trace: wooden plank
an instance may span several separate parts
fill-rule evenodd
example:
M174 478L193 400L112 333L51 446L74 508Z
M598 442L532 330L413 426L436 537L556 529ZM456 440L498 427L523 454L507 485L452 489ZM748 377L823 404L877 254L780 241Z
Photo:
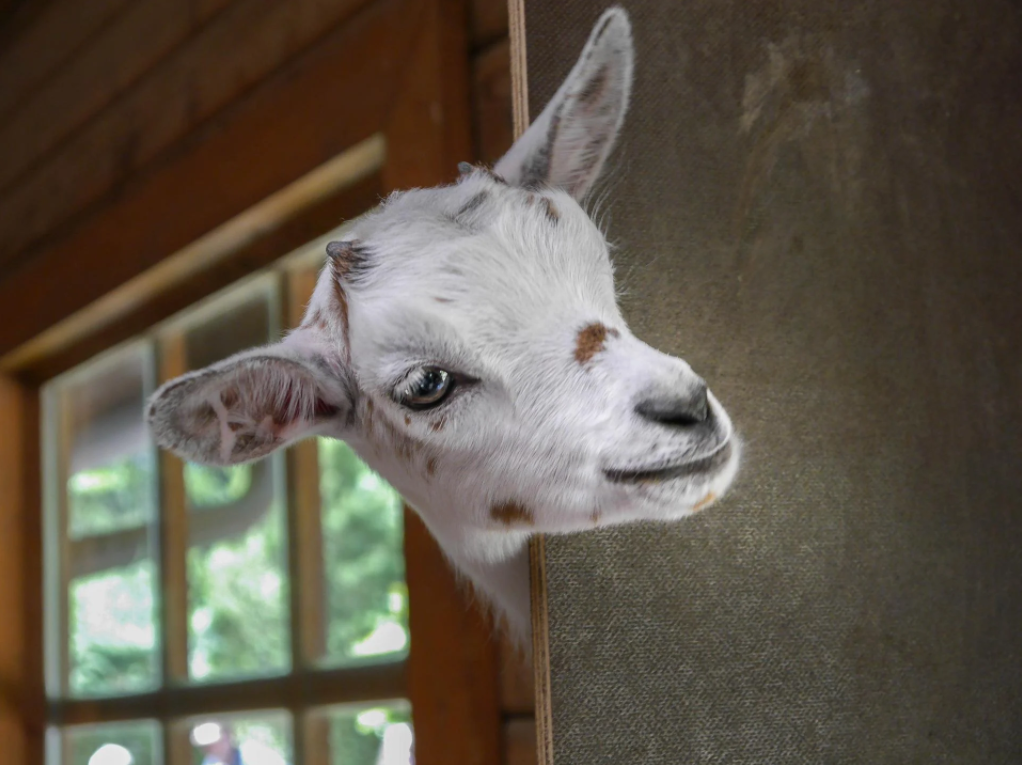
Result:
M237 0L119 100L16 184L0 193L0 258L5 262L108 194L118 195L125 183L170 146L253 87L354 13L366 0L327 2L320 0L292 0L286 3L270 3L263 0ZM320 94L325 97L334 92L333 83L321 83ZM359 63L347 57L347 70L358 70ZM343 79L343 69L334 78ZM36 116L47 119L45 111Z
M474 141L477 160L491 165L496 163L510 147L513 142L513 124L510 69L510 44L506 37L475 56L473 63L473 84Z
M532 637L532 661L534 673L535 714L535 748L538 765L553 765L552 712L550 694L549 619L548 611L544 540L543 535L537 535L530 541L530 582ZM528 127L530 119L529 113L526 44L526 25L524 0L509 0L509 26L513 127L513 138L519 138Z
M134 84L156 64L191 36L214 14L232 0L204 0L186 5L177 0L148 0L132 4L62 65L54 74L28 94L15 111L0 123L0 189L6 190L16 182L21 182L51 149Z
M0 633L0 739L3 743L5 762L42 761L42 732L45 724L42 655L41 512L39 462L39 410L37 393L6 377L0 377L0 426L5 436L0 444L0 611L4 616L4 626Z
M175 686L144 694L91 699L51 700L48 706L49 719L53 725L73 725L145 719L169 721L182 717L226 714L281 708L297 713L317 707L339 704L368 702L403 697L406 679L405 666L399 662L364 667L297 672L293 674L218 684L211 683Z
M505 721L503 731L504 744L503 761L504 765L537 765L538 761L537 751L536 728L535 721L530 718L512 718Z
M530 546L533 656L535 695L535 716L537 743L537 755L539 765L554 765L551 698L550 689L549 626L544 540L542 535L537 535L532 540Z
M500 721L496 645L490 638L492 628L477 607L470 607L441 551L418 516L410 510L405 510L405 548L412 637L408 662L408 692L416 735L416 765L494 765L500 758ZM456 163L471 156L466 8L460 0L433 0L423 20L403 87L385 131L388 143L388 160L383 174L387 190L446 183L457 176Z
M14 16L6 22L13 28L2 30L5 44L0 52L0 117L6 117L53 72L58 70L84 45L126 6L129 0L58 0L49 3L29 2L17 9L15 15L28 15L22 12L33 10L33 6L42 6L20 25Z
M470 34L471 46L473 50L490 45L501 38L506 36L508 32L508 5L507 0L470 0Z
M311 439L292 446L287 452L288 470L289 571L290 575L292 667L309 667L322 660L326 653L325 593L319 464L317 440ZM310 267L288 273L286 311L288 328L300 325L305 306L313 294L319 269ZM296 738L301 727L296 725Z
M533 668L530 658L522 654L506 637L502 637L499 644L500 674L500 702L502 712L506 715L532 716L535 708Z
M129 299L94 317L90 309L54 327L63 331L45 333L0 362L0 367L16 371L21 379L34 382L48 379L142 332L204 298L270 265L283 255L375 205L382 191L382 180L376 172L314 202L261 236L218 258L211 257L204 267L179 281L168 279L154 280L151 289L132 290ZM102 301L89 307L100 307Z
M161 618L160 622L162 685L185 684L188 680L188 602L187 553L189 536L187 504L183 463L178 457L166 451L159 451L160 504L159 509L158 560ZM187 372L187 354L184 336L180 333L162 338L158 349L159 383Z
M0 283L0 303L18 319L0 323L0 355L5 353L156 263L376 131L390 110L425 0L382 0L259 87L244 102L189 141L159 167L124 190L121 197L52 244L36 251L25 265Z

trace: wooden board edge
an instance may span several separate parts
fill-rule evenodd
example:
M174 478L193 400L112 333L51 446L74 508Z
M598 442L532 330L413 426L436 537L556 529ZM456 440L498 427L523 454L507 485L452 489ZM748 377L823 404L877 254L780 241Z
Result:
M545 541L543 535L537 535L530 541L530 577L534 679L535 687L535 708L537 765L554 765L549 647L549 627L545 557Z
M530 577L533 655L537 756L538 765L554 765L549 648L549 623L544 538L537 534L530 543ZM508 0L511 67L511 80L514 136L516 140L523 135L530 122L529 113L525 5L524 0Z

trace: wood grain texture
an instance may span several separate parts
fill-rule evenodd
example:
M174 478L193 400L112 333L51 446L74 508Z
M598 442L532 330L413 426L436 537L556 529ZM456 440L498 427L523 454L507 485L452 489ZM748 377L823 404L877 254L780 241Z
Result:
M50 76L61 69L76 53L117 16L130 0L56 0L48 3L27 1L13 10L0 33L0 119L5 119L37 88Z
M513 141L513 125L510 62L510 43L505 37L478 54L473 59L473 83L474 137L477 160L492 165L509 149Z
M142 80L62 144L28 175L0 193L0 260L5 263L22 262L43 237L52 237L58 228L72 226L77 215L133 193L131 180L180 142L241 97L326 36L334 43L333 54L343 57L345 65L319 86L319 97L349 110L360 102L334 84L357 78L364 62L382 60L372 55L355 56L359 49L336 35L337 26L366 4L367 0L292 0L286 3L271 3L264 0L237 0L189 39ZM62 121L58 115L41 112L38 118ZM376 39L378 47L386 48L386 40ZM10 151L21 152L17 143Z
M508 5L507 0L470 0L470 42L473 49L478 49L491 44L506 36L508 31Z
M39 417L38 392L7 377L0 377L0 426L5 437L0 442L0 611L3 615L3 627L0 631L0 732L5 762L41 762L43 732L45 724L42 655L42 560L39 459Z
M500 692L501 708L505 716L523 715L532 716L535 708L533 666L530 658L525 656L511 644L504 635L499 642L500 674Z
M418 516L410 510L406 511L405 546L412 640L408 662L408 698L412 703L417 765L492 765L500 760L501 729L496 644L491 638L492 627L478 608L472 606L439 548ZM460 0L432 0L418 23L421 31L412 52L401 92L386 128L388 160L383 174L386 190L440 184L455 179L457 162L471 157L466 9Z
M118 198L36 253L21 268L0 282L0 304L16 311L20 321L0 325L0 353L6 352L152 266L224 222L376 131L392 110L424 3L420 0L382 0L261 85L222 117L185 143L161 165L131 183ZM54 277L74 273L74 280Z
M204 0L198 3L183 4L178 0L149 0L131 4L76 51L47 79L32 89L13 112L0 123L0 189L6 190L17 181L56 145L134 84L154 66L190 37L214 14L232 0Z
M530 543L530 579L535 707L536 753L538 765L554 765L553 748L552 715L550 692L549 630L544 539L538 534ZM524 0L509 0L509 24L513 127L513 135L516 139L523 134L529 125L528 79L526 49L526 24Z
M503 730L504 744L505 748L503 761L504 765L538 765L536 730L536 725L534 720L530 718L512 718L505 722Z
M312 204L287 221L179 283L167 285L127 310L113 314L108 319L83 333L74 333L41 349L40 353L15 365L20 379L41 382L63 372L117 344L133 337L214 293L270 265L280 257L375 205L382 192L382 182L378 172Z

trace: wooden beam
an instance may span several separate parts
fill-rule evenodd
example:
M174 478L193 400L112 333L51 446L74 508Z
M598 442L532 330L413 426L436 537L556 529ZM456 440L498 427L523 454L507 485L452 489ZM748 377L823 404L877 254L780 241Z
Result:
M507 0L470 0L470 30L471 48L475 50L493 43L501 38L506 36L508 31L508 5Z
M188 602L187 553L189 541L189 524L183 462L175 455L167 451L159 451L159 517L158 521L157 556L160 613L159 632L161 636L160 647L161 684L165 687L188 683ZM185 339L181 333L160 339L158 351L158 384L188 371Z
M0 323L0 354L4 354L167 257L378 130L393 107L426 0L381 0L257 89L244 102L189 141L152 172L123 190L123 196L54 242L31 254L23 266L0 283L0 304L19 320Z
M4 621L0 636L0 740L3 744L5 762L41 762L45 716L42 656L42 569L39 455L39 417L38 392L6 377L0 377L0 431L5 435L0 444L0 608Z
M417 765L492 765L500 760L500 719L496 644L490 637L493 629L478 608L470 605L437 545L416 513L405 511L405 551L412 637L408 662L408 697L412 704ZM471 159L468 68L467 7L458 0L432 0L422 20L402 89L385 131L388 143L388 160L383 172L386 190L435 185L455 179L457 161Z
M530 542L530 583L532 638L532 661L534 674L536 751L538 765L553 765L552 713L550 691L549 631L544 538L537 534ZM530 121L528 91L525 0L509 0L509 26L513 124L513 133L516 140L527 130Z
M277 708L286 709L296 715L306 710L321 706L372 701L404 697L406 680L404 663L397 662L365 667L309 671L298 671L293 674L218 684L204 683L166 688L150 693L94 699L51 700L48 706L49 719L53 725L73 725L148 719L171 721L175 718L236 713Z
M510 46L506 38L476 55L473 62L473 88L474 132L476 159L490 165L495 164L510 147L513 141L513 121L511 103Z
M318 439L310 439L294 445L287 451L288 475L289 564L292 625L291 635L292 667L312 667L326 657L326 626L325 613L326 593L318 448ZM305 307L313 294L319 270L312 266L286 273L286 311L288 328L300 325Z
M382 180L378 172L384 160L384 140L373 136L347 152L225 224L37 336L0 359L0 369L15 372L22 379L42 382L149 328L215 292L270 265L285 254L374 206L382 192ZM336 165L347 165L347 175L336 175L333 185L306 194L308 183Z

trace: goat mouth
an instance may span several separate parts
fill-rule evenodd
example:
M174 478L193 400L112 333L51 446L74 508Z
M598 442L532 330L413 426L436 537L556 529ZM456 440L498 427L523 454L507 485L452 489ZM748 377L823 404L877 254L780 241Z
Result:
M659 483L699 475L712 474L728 463L731 457L732 451L730 440L710 455L680 464L653 469L628 470L610 469L604 469L604 475L610 482L627 484L650 483Z

